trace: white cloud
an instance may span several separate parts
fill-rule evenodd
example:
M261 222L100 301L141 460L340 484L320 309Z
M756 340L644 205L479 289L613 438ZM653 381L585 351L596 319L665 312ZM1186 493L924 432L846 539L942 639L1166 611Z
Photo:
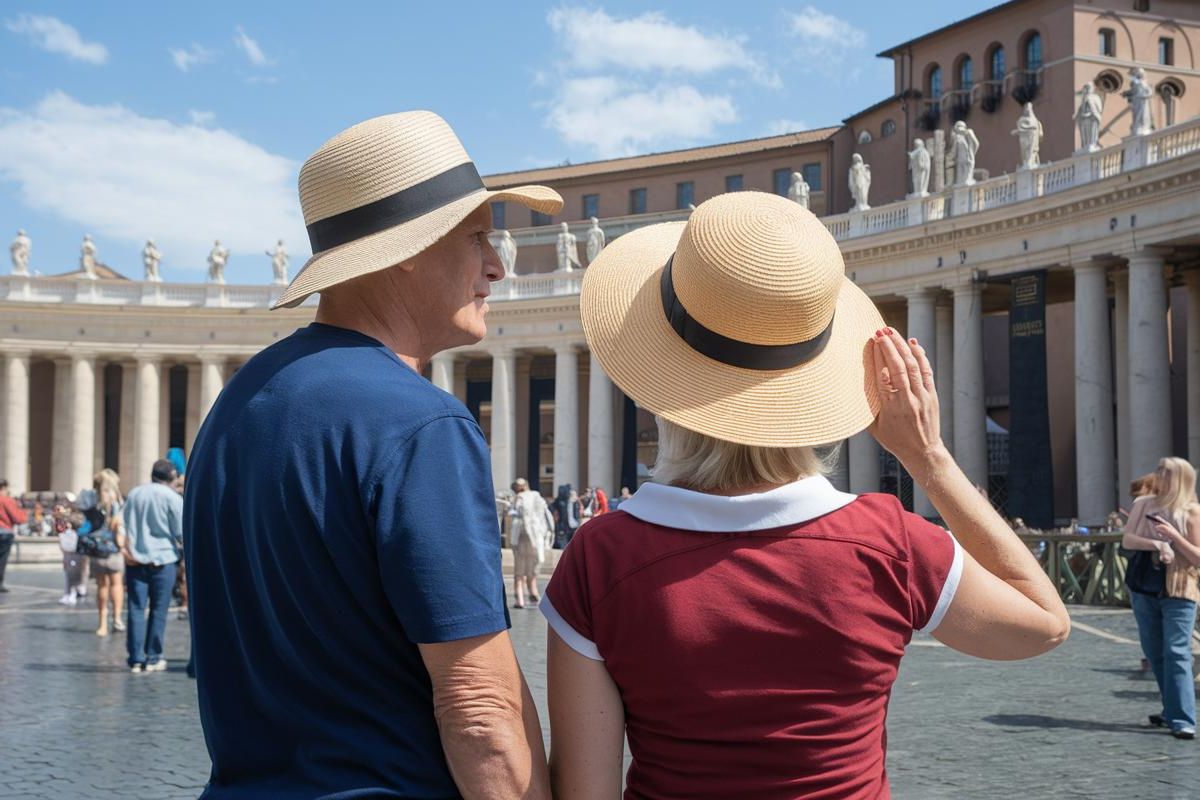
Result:
M171 266L197 272L204 269L205 256L217 237L236 254L259 257L264 247L282 237L297 251L307 242L294 189L298 164L268 151L228 131L143 116L121 106L88 105L56 91L28 111L0 107L0 180L16 183L22 203L32 209L53 213L97 234L138 244L153 236Z
M211 125L216 121L216 116L215 112L192 109L188 113L189 119L192 125L202 127L206 127Z
M787 14L790 31L796 42L793 46L793 61L806 71L830 74L836 71L844 75L841 67L850 56L867 44L866 33L845 20L831 14L825 13L812 6L806 6L797 13Z
M197 43L192 43L188 49L182 49L170 48L169 52L173 62L178 69L187 73L192 67L213 61L215 57L215 52Z
M54 17L28 14L22 14L14 20L6 20L6 26L9 31L25 36L37 47L52 53L62 54L71 59L99 65L106 63L108 59L108 50L103 44L85 41L76 28Z
M566 80L549 116L548 123L566 143L586 146L603 158L627 155L662 145L674 146L681 142L692 142L712 137L718 125L737 122L737 113L732 99L724 95L706 95L690 85L660 85L647 89L638 88L612 77L599 76Z
M808 130L809 126L803 121L788 119L777 119L769 122L766 127L764 135L768 136L772 136Z
M262 50L259 44L245 32L241 26L237 26L234 37L234 42L237 46L246 56L252 65L257 66L266 66L271 63Z
M620 70L680 72L703 74L729 69L743 70L761 82L772 85L780 81L759 60L745 49L740 38L704 33L694 27L678 25L660 13L650 12L628 19L615 19L600 9L560 8L550 12L547 19L572 67L581 71Z

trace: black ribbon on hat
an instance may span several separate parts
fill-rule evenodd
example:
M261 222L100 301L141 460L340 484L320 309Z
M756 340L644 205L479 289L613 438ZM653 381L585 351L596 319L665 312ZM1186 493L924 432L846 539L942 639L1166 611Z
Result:
M466 162L398 192L367 204L312 223L307 228L313 255L410 221L475 192L485 188L475 165L471 162Z
M706 327L690 315L679 300L674 289L672 277L673 254L662 271L660 283L663 308L670 325L689 347L705 356L731 366L764 371L786 369L805 363L821 353L829 340L832 332L833 320L816 336L810 339L790 344L776 345L764 345L744 342L726 337Z

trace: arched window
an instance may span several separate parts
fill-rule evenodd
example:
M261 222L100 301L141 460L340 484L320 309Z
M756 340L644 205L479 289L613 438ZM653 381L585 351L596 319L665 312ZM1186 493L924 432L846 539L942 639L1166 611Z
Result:
M928 96L931 101L935 101L940 100L943 88L942 81L942 73L939 65L934 65L929 72L928 83Z
M858 144L868 144L872 141L872 137L870 132L866 130L862 130L858 136Z
M989 79L995 81L1003 81L1006 71L1005 52L1003 46L998 45L992 51L990 59L990 70Z
M971 90L973 83L973 61L970 56L963 56L960 60L957 77L958 84L956 88L963 90Z
M896 123L892 120L889 119L884 121L881 126L881 138L885 138L893 135L896 131Z
M1042 40L1039 33L1033 32L1026 41L1024 54L1025 58L1024 69L1032 71L1036 71L1042 68L1043 62Z
M1116 39L1114 30L1107 28L1102 28L1098 34L1098 39L1099 55L1106 57L1116 57Z

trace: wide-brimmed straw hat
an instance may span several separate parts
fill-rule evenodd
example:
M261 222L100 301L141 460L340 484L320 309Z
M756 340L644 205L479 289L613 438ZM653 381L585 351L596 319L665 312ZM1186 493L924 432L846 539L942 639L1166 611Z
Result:
M299 176L299 196L313 254L272 307L295 307L311 294L343 282L403 262L433 245L484 203L512 200L545 214L555 214L562 209L562 199L556 191L544 186L524 186L498 191L487 190L466 151L448 123L430 111L411 111L374 118L350 127L326 142L304 163Z
M581 315L588 344L607 374L636 404L682 427L725 441L762 446L812 446L836 442L868 427L880 409L870 366L868 345L875 332L886 325L871 300L845 276L842 256L834 238L813 214L792 201L757 191L722 194L698 206L687 221L646 226L614 240L588 267L581 290Z

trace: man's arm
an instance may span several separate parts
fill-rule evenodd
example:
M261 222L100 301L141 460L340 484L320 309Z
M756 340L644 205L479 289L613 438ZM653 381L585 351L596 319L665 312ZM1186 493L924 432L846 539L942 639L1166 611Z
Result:
M551 795L539 720L533 700L518 665L507 630L502 632L436 644L419 644L419 649L432 681L435 714L445 754L453 777L465 800L487 799L504 800L519 798L530 800L549 800Z

